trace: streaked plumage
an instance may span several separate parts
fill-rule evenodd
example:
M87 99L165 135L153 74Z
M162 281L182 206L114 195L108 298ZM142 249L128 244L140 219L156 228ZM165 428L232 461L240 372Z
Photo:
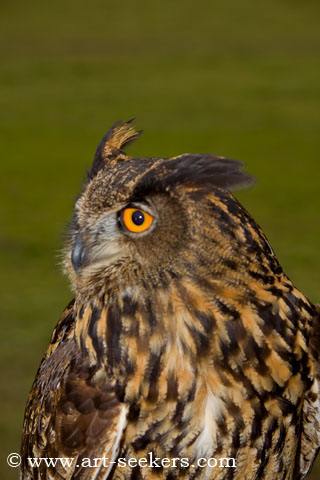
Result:
M307 478L320 445L319 384L320 311L286 277L262 231L228 190L253 183L251 177L242 171L240 162L210 155L188 154L172 158L130 158L121 149L140 134L128 123L113 126L101 141L82 193L77 200L64 256L64 264L76 297L65 310L53 334L49 348L41 364L27 403L22 444L23 463L21 479L171 479L178 478L191 479L242 480L265 479L294 480ZM147 458L151 451L154 457L189 458L191 467L161 468L118 466L76 467L86 458ZM132 233L124 226L121 212L130 207L145 211L154 218L152 226L142 233ZM30 467L27 457L76 457L72 467ZM195 468L200 457L235 458L236 468Z

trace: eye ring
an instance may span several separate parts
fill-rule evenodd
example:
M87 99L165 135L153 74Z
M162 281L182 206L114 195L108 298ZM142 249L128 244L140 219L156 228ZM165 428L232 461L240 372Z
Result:
M141 209L137 208L125 208L121 213L121 220L123 225L129 232L136 233L140 233L145 231L149 229L153 222L154 218L151 214Z

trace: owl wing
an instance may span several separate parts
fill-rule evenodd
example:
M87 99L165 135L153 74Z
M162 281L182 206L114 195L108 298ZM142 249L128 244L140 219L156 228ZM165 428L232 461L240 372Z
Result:
M312 385L306 394L304 400L302 416L299 451L297 453L297 460L295 480L302 480L306 479L311 471L314 462L320 448L320 305L316 306L317 313L314 318L310 334L309 349L310 370L313 377Z
M108 382L104 368L93 366L80 350L74 339L74 326L73 303L71 303L64 312L52 336L52 342L40 366L28 400L25 416L21 451L22 455L21 480L41 479L45 480L54 479L103 480L107 479L118 453L120 443L127 421L127 408L119 402L112 388Z

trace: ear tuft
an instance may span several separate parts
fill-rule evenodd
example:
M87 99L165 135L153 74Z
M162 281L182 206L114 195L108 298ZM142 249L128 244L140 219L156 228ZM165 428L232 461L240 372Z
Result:
M137 131L131 124L136 119L132 119L122 124L118 120L108 131L103 140L105 139L103 149L105 156L111 155L116 150L120 150L141 135L142 131Z
M119 156L120 154L124 155L122 149L142 134L142 130L138 131L132 125L133 119L131 119L124 123L117 121L106 133L101 140L97 148L92 166L89 174L89 178L93 178L97 174L100 169L102 169L110 158Z
M179 185L183 185L186 187L196 188L203 191L217 187L229 190L233 190L247 187L256 183L256 179L246 172L242 170L243 164L239 161L209 154L184 154L176 157L164 159L153 168L150 168L142 177L137 185L133 196L138 198L146 196L149 192L160 191L167 191Z

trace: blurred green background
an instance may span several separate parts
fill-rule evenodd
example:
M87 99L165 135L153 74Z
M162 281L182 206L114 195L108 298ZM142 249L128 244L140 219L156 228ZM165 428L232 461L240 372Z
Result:
M61 312L71 297L67 281L60 273L59 252L63 243L62 234L71 213L72 205L101 136L115 120L137 117L137 127L145 129L144 136L129 149L132 155L174 155L185 152L208 152L240 159L259 180L258 186L237 195L265 231L285 270L298 287L314 301L320 301L320 221L320 183L319 152L320 102L319 21L320 5L319 1L277 0L184 1L134 2L83 1L27 2L3 0L0 5L1 101L0 247L1 251L0 287L1 331L1 414L0 477L6 480L17 478L17 471L6 466L8 452L19 451L21 426L26 398L51 332ZM320 478L320 468L314 470L313 479Z

